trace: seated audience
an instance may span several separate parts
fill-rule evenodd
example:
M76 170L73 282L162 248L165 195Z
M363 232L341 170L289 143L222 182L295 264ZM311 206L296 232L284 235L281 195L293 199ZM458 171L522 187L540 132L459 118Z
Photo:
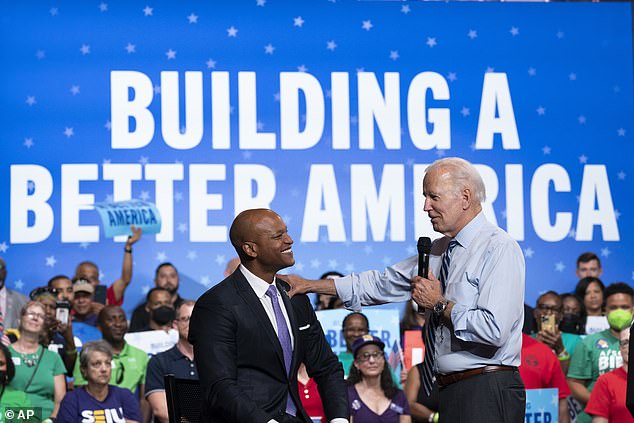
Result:
M620 334L620 349L623 360L623 365L616 369L601 375L597 380L586 407L585 412L592 416L592 423L606 423L610 422L629 423L634 423L634 419L626 407L626 396L629 355L629 348L630 328L624 328Z
M39 302L44 306L46 315L45 324L45 328L41 336L40 344L46 347L51 351L58 353L62 359L68 375L72 375L75 361L77 357L77 350L75 345L72 322L69 315L69 320L67 324L63 324L57 319L56 312L56 300L54 294L50 291L48 287L41 287L33 290L30 294L31 299Z
M562 332L580 335L585 333L585 329L584 322L586 318L585 309L581 300L574 294L567 293L562 295L561 296L563 312L562 319L559 325L559 327ZM568 352L574 352L574 349Z
M632 297L634 292L630 286L624 283L615 283L608 286L605 291L606 303L606 311L610 328L601 332L589 335L578 343L572 358L568 374L568 382L574 398L585 408L597 379L601 375L622 366L622 359L619 344L619 337L622 330L630 325L632 318ZM580 413L577 417L577 423L586 423L592 421L586 413Z
M11 354L7 346L0 344L0 408L13 407L31 407L31 403L25 392L16 389L9 385L15 376L15 366L13 362Z
M112 371L111 364L113 356L111 345L104 341L94 341L84 345L80 355L79 366L82 375L86 381L86 385L75 389L67 394L61 403L56 423L99 422L113 422L140 423L142 419L138 402L129 390L115 386L109 385Z
M558 423L567 423L570 421L568 411L567 398L571 393L567 383L558 358L549 346L522 333L521 364L519 368L520 375L524 383L526 389L534 389L557 388L559 401L558 418Z
M103 339L112 347L113 353L113 366L109 384L128 389L133 393L138 392L138 399L144 398L145 377L148 360L147 354L143 351L130 345L125 341L124 337L127 332L128 326L125 313L121 307L109 305L104 307L100 313L98 319L99 327L102 332ZM74 376L75 386L82 386L87 383L77 361L73 374Z
M77 279L73 281L73 297L72 306L73 322L80 322L97 328L97 319L99 311L103 308L103 305L94 302L94 295L95 289L91 282L86 279Z
M379 421L383 423L411 423L410 409L407 399L402 391L396 388L388 365L387 365L384 351L385 345L379 338L371 335L363 335L353 343L353 353L354 361L348 379L348 397L350 406L351 420L357 423L361 423Z
M595 277L587 277L580 280L576 286L575 291L575 295L582 299L586 311L585 332L588 335L605 330L610 328L604 315L605 298L604 293L605 288L601 280Z
M338 360L342 363L344 374L344 378L348 377L354 359L352 349L354 342L361 336L369 334L369 322L367 318L364 314L358 312L354 312L347 315L342 322L342 331L346 346L346 350L338 354Z
M158 330L169 331L172 327L172 323L175 317L174 306L172 303L172 295L168 290L158 287L150 289L146 297L145 309L148 313L149 320L147 325L131 332L136 332ZM179 304L179 305L183 303L182 299Z
M3 318L2 321L3 328L16 328L20 319L20 309L27 303L28 299L22 294L6 287L6 277L8 273L6 263L3 258L0 257L0 312Z
M167 290L171 296L171 303L174 308L178 307L183 300L178 294L178 290L180 281L178 272L173 264L166 262L159 265L155 272L155 287ZM137 332L146 330L150 323L149 309L146 302L138 305L133 311L130 326L130 332Z
M423 362L411 367L408 373L404 391L409 404L412 418L415 423L434 422L438 422L439 418L439 393L437 383L433 384L431 392L429 396L424 392L422 376L423 368Z
M126 290L132 279L133 267L132 247L141 237L141 229L131 226L132 234L126 241L124 248L124 257L121 276L106 289L106 304L119 305L123 304L125 290ZM84 261L77 266L73 280L82 279L86 279L95 286L100 285L100 272L98 266L94 263L90 261Z
M168 374L174 374L176 378L189 379L198 379L198 373L194 361L193 346L188 342L189 322L195 302L191 300L184 300L176 310L176 318L173 322L173 327L179 332L179 340L173 348L158 354L151 358L148 364L145 387L145 397L150 405L155 422L168 422L167 402L165 393L164 376Z
M30 301L22 309L19 326L20 338L8 347L15 365L15 376L10 384L12 388L22 391L26 393L33 407L41 408L43 418L56 418L58 411L59 405L66 392L65 374L65 368L59 354L50 351L38 343L45 329L45 321L46 315L44 306L40 303L35 301Z
M579 336L572 334L562 332L558 329L562 318L562 301L559 295L553 291L548 291L538 297L534 314L537 325L537 333L533 335L537 340L547 345L556 354L560 361L563 372L567 374L571 356L569 352L574 350L579 340Z

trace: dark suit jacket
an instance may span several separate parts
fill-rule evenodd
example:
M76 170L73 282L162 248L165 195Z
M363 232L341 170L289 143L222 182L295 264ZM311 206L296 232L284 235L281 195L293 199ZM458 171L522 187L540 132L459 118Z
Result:
M199 376L205 397L203 413L204 421L217 422L264 423L271 419L278 420L285 410L289 390L298 409L297 418L310 422L299 398L297 382L297 370L301 362L305 363L309 374L317 383L328 421L337 417L348 418L348 403L342 368L327 342L321 327L307 297L299 294L290 299L281 284L277 284L288 314L294 339L293 355L290 374L286 373L282 349L275 331L260 301L239 268L232 275L209 290L198 299L191 317L189 329L189 340L193 344Z

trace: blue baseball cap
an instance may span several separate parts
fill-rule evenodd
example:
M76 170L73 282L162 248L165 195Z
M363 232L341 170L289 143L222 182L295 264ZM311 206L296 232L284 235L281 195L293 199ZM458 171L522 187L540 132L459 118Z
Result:
M360 337L355 340L352 346L353 355L356 359L358 350L363 347L367 345L377 345L383 351L385 347L384 341L383 343L380 338L368 334Z

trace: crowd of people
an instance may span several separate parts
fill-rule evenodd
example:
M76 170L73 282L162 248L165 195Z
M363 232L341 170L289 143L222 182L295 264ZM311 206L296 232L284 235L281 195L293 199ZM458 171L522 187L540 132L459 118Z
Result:
M558 388L559 422L634 422L625 404L634 290L625 282L603 285L601 261L593 252L580 255L576 265L577 286L572 293L543 292L534 305L516 303L523 298L523 260L519 264L516 245L482 217L477 189L464 195L459 206L470 215L451 214L442 193L447 189L443 171L454 162L444 162L429 171L424 187L427 199L425 207L436 230L452 237L432 246L441 250L433 260L436 275L418 276L412 258L396 264L383 273L370 271L350 276L328 271L318 282L295 277L278 277L277 271L293 265L292 240L283 221L274 211L259 209L238 214L229 234L239 257L230 262L223 281L196 301L180 297L178 268L169 262L160 264L146 299L129 317L120 306L132 279L132 248L142 235L136 227L125 244L121 277L103 290L96 263L80 262L73 277L58 275L26 297L6 287L7 264L0 257L0 407L32 407L40 412L36 420L49 423L87 421L168 422L164 375L200 380L205 395L201 414L211 421L339 422L412 422L473 421L474 409L448 401L466 396L500 394L508 409L498 412L512 421L525 410L525 389ZM362 305L408 299L401 330L416 330L426 342L424 360L397 374L388 363L383 340L370 334L371 321L357 309ZM495 256L495 267L478 270L497 282L510 275L516 275L518 283L495 291L483 281L470 281L463 293L452 288L457 282L450 266L471 266L473 257L461 251L485 241ZM327 342L314 311L345 307L355 310L343 318L341 331L347 349L335 356ZM179 336L174 346L153 356L125 341L128 332L174 330ZM477 291L480 297L470 309L461 304ZM318 292L314 306L302 292ZM481 366L465 371L476 359ZM103 303L96 297L103 292Z

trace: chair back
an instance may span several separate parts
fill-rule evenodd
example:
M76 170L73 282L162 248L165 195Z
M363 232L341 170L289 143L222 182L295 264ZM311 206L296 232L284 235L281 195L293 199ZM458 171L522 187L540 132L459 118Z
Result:
M196 380L176 378L173 374L164 375L165 388L169 419L169 423L197 423L201 422L201 415L203 394L200 382Z

